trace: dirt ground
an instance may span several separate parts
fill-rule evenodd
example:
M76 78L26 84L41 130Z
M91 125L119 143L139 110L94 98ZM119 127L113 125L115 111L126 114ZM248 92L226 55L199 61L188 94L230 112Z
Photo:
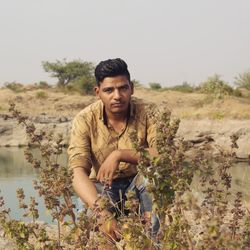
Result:
M232 132L239 134L239 149L236 156L244 160L250 159L250 98L239 98L226 96L222 99L218 99L212 96L195 93L185 93L170 91L155 91L141 87L135 89L135 97L140 98L148 102L153 102L160 105L164 101L171 110L174 117L181 118L179 133L180 136L198 145L211 142L207 138L212 138L213 143L225 147L230 146L230 142L229 137ZM5 121L4 116L8 114L9 102L11 100L15 102L18 108L22 113L34 118L39 117L40 121L39 125L48 127L50 126L55 127L65 135L69 135L70 123L73 116L86 106L98 99L94 96L85 96L75 93L64 93L53 88L47 89L36 89L27 87L26 91L17 93L5 88L0 89L0 146L10 146L25 145L26 141L25 132L15 124L14 126L12 121ZM1 237L3 233L0 229L0 249L16 249L14 245L8 240ZM44 117L51 122L43 124L41 119ZM59 118L67 118L60 121L54 117ZM68 140L66 137L66 144Z
M236 133L240 136L239 141L241 144L239 155L245 158L250 154L250 147L249 143L250 135L250 98L243 98L228 96L224 96L224 98L220 99L208 95L196 93L184 93L172 91L158 91L140 87L135 89L134 96L148 102L152 102L158 105L164 102L172 112L173 117L181 118L179 134L187 140L201 140L201 134L204 138L208 135L212 137L215 142L225 147L231 144L229 138L232 133ZM36 123L38 127L45 126L48 128L56 126L58 132L68 136L65 137L65 143L68 143L72 118L82 109L97 99L94 95L81 95L77 93L65 93L54 88L41 89L37 89L33 86L27 86L25 90L18 93L6 88L0 89L0 146L6 146L26 145L27 141L24 130L11 121L5 121L4 115L9 113L8 109L10 100L14 101L18 109L24 114L29 116Z
M172 111L173 116L185 119L205 119L220 120L225 118L232 119L250 119L250 98L242 98L229 96L219 99L208 95L196 93L184 93L166 90L164 91L158 91L139 87L135 89L134 96L142 99L146 101L158 104L165 102ZM28 115L33 117L41 114L55 116L65 116L72 117L87 105L95 101L97 97L89 95L82 95L75 93L64 93L53 88L45 89L35 89L28 86L26 90L18 93L6 88L0 89L0 114L8 114L8 104L9 100L13 100L17 105L19 110Z

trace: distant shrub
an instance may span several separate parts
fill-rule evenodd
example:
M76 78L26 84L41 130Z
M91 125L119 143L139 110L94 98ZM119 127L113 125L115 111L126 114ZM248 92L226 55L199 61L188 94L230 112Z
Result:
M182 85L178 85L171 87L168 88L168 90L172 90L181 92L186 93L190 93L194 92L194 87L187 83L188 82L183 82L183 84Z
M38 91L36 94L36 98L40 99L44 99L48 98L48 96L46 92L42 91Z
M159 83L158 83L153 82L149 83L150 88L154 90L158 90L162 88L161 84Z
M14 82L10 82L12 83L5 83L5 87L15 92L19 92L24 91L24 88L22 84Z
M80 77L68 84L68 86L66 86L66 88L68 91L79 92L81 94L91 94L95 93L93 91L95 85L95 81L93 77L89 77L84 76Z
M242 97L243 96L241 90L239 88L235 88L237 89L234 89L233 95L237 97Z
M141 87L142 85L138 80L134 79L133 78L132 82L135 88L136 87Z
M221 80L219 75L215 74L214 76L208 78L205 82L201 83L201 84L197 89L200 93L211 94L216 95L214 96L218 98L222 98L226 95L234 95L234 89L225 82L222 80Z
M37 84L38 88L45 89L50 88L50 85L45 81L41 81Z
M224 118L225 116L225 114L224 113L220 111L217 111L211 114L211 118L215 120L220 120Z
M11 209L5 206L4 198L0 193L0 226L3 231L3 236L12 238L15 242L18 249L54 249L58 250L67 249L131 249L198 250L219 250L250 249L250 218L249 211L243 203L243 195L240 191L234 194L232 187L232 177L229 169L235 165L238 135L234 134L230 137L231 141L231 148L226 151L217 147L218 153L216 155L211 151L212 145L203 145L195 150L193 144L178 137L178 132L180 120L171 118L171 113L165 108L159 115L152 110L152 115L157 127L156 143L157 157L150 157L146 149L142 147L136 132L130 133L135 149L140 155L140 160L137 166L139 174L147 180L147 190L152 196L153 213L157 215L160 225L157 235L152 234L151 219L140 213L139 201L135 197L135 192L128 193L125 203L126 215L121 209L121 215L117 217L117 234L119 238L113 237L108 233L102 231L101 219L109 232L114 215L100 218L101 211L110 207L109 197L99 197L96 202L91 217L86 208L81 212L76 211L75 207L72 181L73 173L66 164L62 165L57 161L63 152L63 136L54 134L46 129L39 130L28 118L15 108L15 104L11 102L10 107L11 116L24 126L29 140L37 145L38 153L42 158L38 159L29 148L25 152L26 159L38 172L37 178L33 183L34 188L43 199L46 208L56 225L52 230L39 222L38 202L32 196L28 204L23 189L17 189L17 198L19 205L23 212L23 218L19 220L11 218ZM193 193L191 182L196 179L198 190ZM214 117L219 120L223 114L219 113ZM192 158L186 159L189 154L192 149ZM24 219L32 221L25 224Z
M246 89L250 90L250 71L246 72L242 74L240 74L236 77L235 78L235 84L242 88L246 88Z

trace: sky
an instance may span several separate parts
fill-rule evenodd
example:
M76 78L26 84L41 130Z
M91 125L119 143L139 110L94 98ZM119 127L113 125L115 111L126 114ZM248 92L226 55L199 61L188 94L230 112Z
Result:
M198 84L216 73L221 75L222 79L230 83L234 83L234 77L250 69L250 0L244 0L123 0L12 0L0 0L0 85L9 82L32 83L42 81L54 83L57 81L42 69L41 61L71 60L78 59L92 62L96 64L102 60L120 57L127 62L132 79L138 80L142 83L157 82L164 86L179 85L186 81L191 84Z

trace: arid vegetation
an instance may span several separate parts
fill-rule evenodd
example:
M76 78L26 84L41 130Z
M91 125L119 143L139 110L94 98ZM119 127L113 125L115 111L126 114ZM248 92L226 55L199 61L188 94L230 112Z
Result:
M193 118L198 119L206 118L213 119L221 119L225 118L236 119L246 119L250 118L250 111L249 106L250 102L249 79L249 72L245 72L235 77L235 83L231 85L223 80L217 74L208 78L202 82L195 85L185 82L180 85L164 87L159 83L151 82L147 86L134 79L135 92L134 96L160 105L162 101L166 102L171 111L173 116L185 119ZM79 60L68 61L65 59L61 61L51 62L42 62L44 70L50 74L50 76L57 79L56 85L50 85L43 81L28 85L15 82L7 83L0 89L0 105L1 113L8 113L8 101L15 99L16 102L22 103L21 111L31 116L46 112L49 115L55 115L59 113L68 116L73 116L84 107L95 100L93 89L95 82L93 73L94 69L93 63ZM31 105L37 108L30 110Z
M22 190L18 190L17 194L20 204L20 208L24 210L24 216L30 218L31 222L27 223L11 219L9 215L9 209L4 206L4 201L1 197L0 224L4 228L5 236L13 238L20 249L96 249L100 247L111 249L223 249L250 249L250 234L249 211L243 207L241 200L241 193L237 193L236 197L232 197L231 190L231 177L228 171L232 165L235 157L234 150L237 146L237 136L231 136L232 144L230 151L220 150L219 155L215 156L209 153L209 148L199 148L192 158L187 157L191 146L185 140L175 138L180 123L178 119L171 119L170 112L163 107L163 111L152 114L157 121L158 132L157 143L158 157L150 158L144 149L138 146L136 136L131 134L135 147L141 154L139 169L140 174L148 180L147 188L152 195L154 211L159 217L161 227L156 237L151 236L151 223L143 218L138 212L138 201L134 199L133 192L128 195L126 205L128 215L122 214L119 220L118 240L110 238L98 231L98 212L90 218L87 214L87 210L77 214L74 209L72 185L71 180L72 174L68 167L59 165L58 158L62 152L62 136L43 130L39 130L11 104L10 110L13 118L26 127L26 131L31 141L37 144L42 157L42 161L34 158L30 151L26 151L27 160L40 171L39 178L34 183L34 187L44 199L46 206L57 226L53 233L49 234L44 224L38 223L39 214L36 208L37 204L33 197L28 205L24 201L24 194ZM199 179L201 195L198 199L189 187L194 175ZM109 201L100 197L96 205L98 211L108 205ZM231 198L235 199L233 203L228 203ZM110 218L106 218L108 228Z
M158 104L163 101L167 103L172 112L173 116L185 119L193 118L198 119L206 118L213 119L221 119L225 118L238 119L248 119L250 116L250 111L249 106L250 102L249 81L249 71L236 76L234 84L230 84L221 79L221 76L216 74L195 85L185 82L183 84L167 87L163 87L160 83L154 82L148 83L148 87L137 80L133 79L135 90L134 96ZM70 61L65 60L50 62L46 61L42 62L43 69L52 77L57 79L56 85L50 85L44 81L27 85L16 82L5 83L0 90L0 108L2 113L7 112L8 108L7 104L9 100L17 99L15 101L22 103L21 111L24 113L29 113L30 116L45 112L52 115L60 114L73 116L84 107L95 100L93 88L95 84L94 73L94 64L79 59ZM36 110L28 110L30 105L36 106Z
M168 106L172 111L173 116L183 119L200 119L204 118L215 119L222 119L226 118L233 119L250 119L250 108L249 110L250 100L249 96L250 92L246 89L240 89L241 96L230 95L219 91L215 94L211 93L200 93L200 91L187 92L187 85L177 87L180 88L177 92L176 86L172 89L166 89L154 90L138 85L135 88L134 96L138 98L158 104L162 102L166 102ZM46 113L48 115L62 115L72 117L87 105L96 100L96 96L92 95L81 94L74 90L51 86L47 87L44 83L41 87L40 84L32 85L16 85L18 86L16 90L11 89L14 85L10 88L7 86L0 89L0 105L2 114L8 114L8 100L15 100L15 102L20 103L20 108L22 112L31 116L36 116L42 113ZM36 107L35 109L31 109L31 107Z
M245 72L241 74L240 74L236 77L235 78L235 84L242 88L246 88L246 89L250 90L250 71L246 71L248 72Z
M24 211L23 216L29 218L30 223L12 219L9 208L5 207L4 199L0 196L0 226L3 230L5 237L12 238L20 249L96 249L100 247L111 249L186 249L190 250L203 249L250 249L250 218L248 209L242 205L242 194L233 195L231 191L231 178L229 171L235 159L235 151L237 147L237 135L232 136L232 145L230 150L216 148L217 155L214 155L210 144L204 144L193 149L191 144L176 135L179 127L179 119L201 119L205 118L217 120L230 119L250 119L250 110L249 73L244 73L236 77L236 88L223 81L219 75L212 76L195 87L186 82L181 85L165 88L159 83L150 83L148 89L134 79L135 97L152 102L163 108L160 113L152 113L158 124L157 146L160 157L150 158L144 150L137 145L137 137L133 138L135 147L141 154L141 160L138 167L140 174L146 178L148 182L147 188L153 197L154 211L159 218L161 226L156 238L151 235L151 223L140 215L138 211L138 202L134 197L133 192L128 194L126 205L127 214L122 214L118 221L119 225L118 240L110 238L98 231L98 212L90 218L85 210L80 213L76 212L73 200L74 194L71 180L72 174L68 168L58 163L64 145L62 136L45 129L38 130L30 120L40 115L71 118L87 105L97 100L92 91L94 85L93 70L93 64L77 60L70 62L64 61L52 63L48 62L43 63L44 70L59 80L56 86L52 86L45 82L41 82L29 85L25 85L15 82L5 84L0 90L0 110L4 119L11 118L24 126L31 144L38 147L42 160L37 159L28 148L26 154L26 160L39 170L39 177L34 183L34 187L44 200L46 208L50 213L56 226L51 231L47 225L39 222L39 215L35 199L31 196L29 205L25 200L25 194L21 188L17 192L20 208ZM198 179L200 190L199 198L191 189L190 185L193 178ZM97 211L108 205L110 201L100 198L97 203ZM9 113L9 100L14 101L20 111L16 110L15 106L12 102ZM110 218L105 218L109 227Z

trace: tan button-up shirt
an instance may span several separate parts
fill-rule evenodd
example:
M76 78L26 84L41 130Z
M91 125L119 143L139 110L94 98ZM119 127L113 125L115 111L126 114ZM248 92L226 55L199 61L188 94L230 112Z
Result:
M155 143L156 131L155 123L149 114L149 110L152 110L152 106L137 100L132 99L130 103L130 112L126 127L124 128L122 132L118 133L111 127L108 126L107 123L103 104L100 100L90 105L77 114L73 121L71 135L70 144L68 149L69 161L69 165L71 168L75 168L79 167L84 168L87 174L90 175L92 167L97 174L101 165L109 154L116 149L133 149L133 142L130 135L132 132L136 131L137 137L139 139L140 145L147 147L153 147ZM132 176L137 173L136 165L123 162L121 162L119 166L119 170L114 178L120 178Z

